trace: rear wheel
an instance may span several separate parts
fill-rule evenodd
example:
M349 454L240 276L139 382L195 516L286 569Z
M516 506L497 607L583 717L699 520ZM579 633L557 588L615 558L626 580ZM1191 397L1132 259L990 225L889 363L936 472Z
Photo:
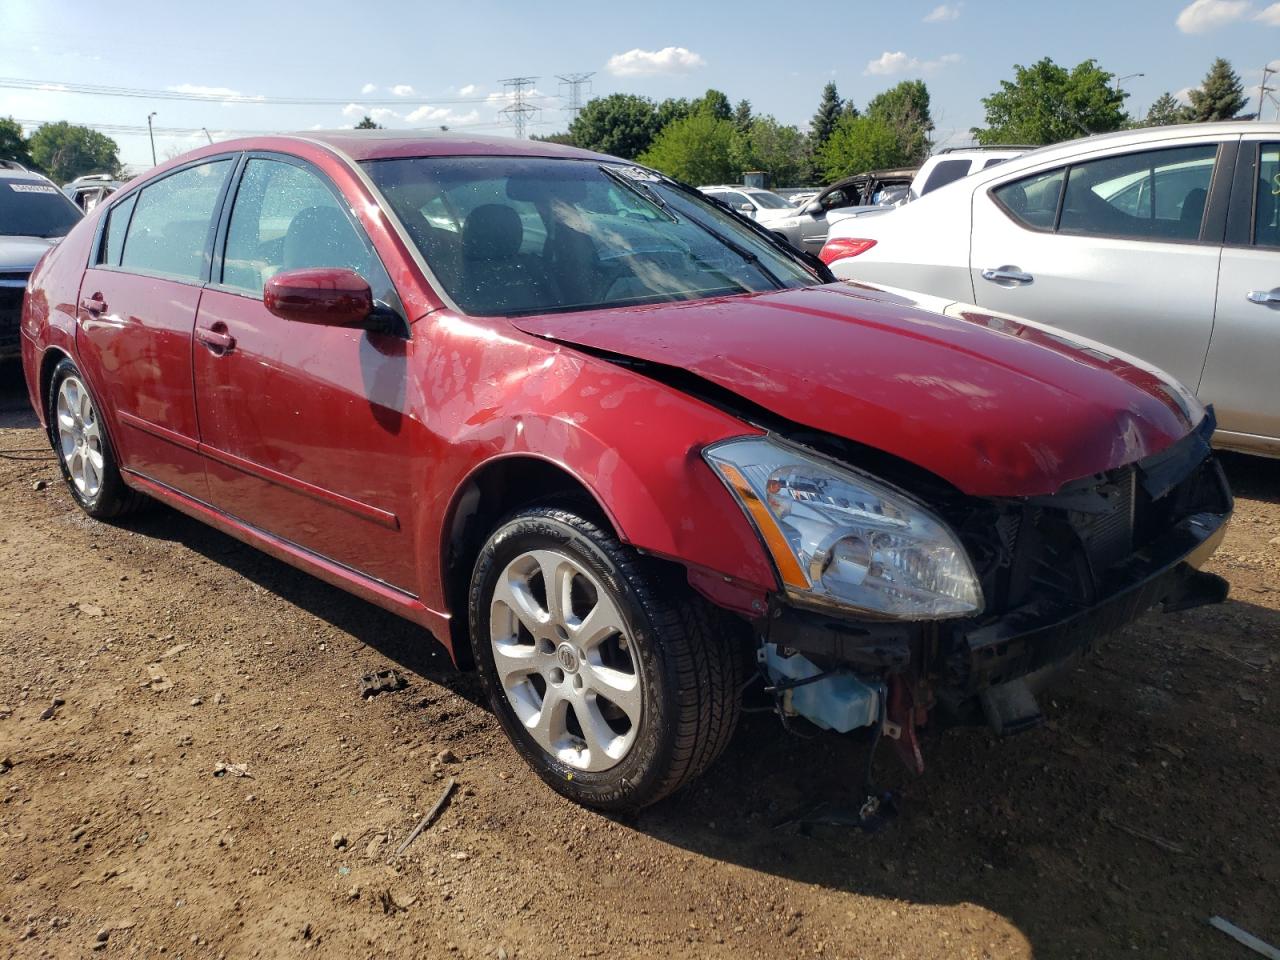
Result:
M123 515L137 508L144 498L126 486L120 474L106 426L99 415L97 406L81 374L70 359L63 359L54 370L50 384L47 419L50 438L66 483L73 497L84 512L97 519L109 519Z
M731 632L707 603L645 561L599 525L569 510L546 507L521 512L499 527L482 549L472 577L469 611L474 653L489 699L507 735L530 766L557 791L576 802L607 809L635 809L657 801L703 771L726 746L736 723L743 662Z

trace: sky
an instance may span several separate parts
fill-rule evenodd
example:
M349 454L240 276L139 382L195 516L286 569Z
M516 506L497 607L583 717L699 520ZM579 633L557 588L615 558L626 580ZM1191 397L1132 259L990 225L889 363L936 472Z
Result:
M783 122L806 126L828 81L859 106L900 80L922 78L930 85L938 145L966 144L970 127L983 123L981 99L1013 76L1013 67L1048 56L1066 66L1091 58L1121 78L1130 111L1141 114L1163 92L1182 93L1199 83L1217 56L1230 60L1256 98L1262 68L1280 56L1280 4L1262 0L925 0L848 0L789 9L775 0L606 2L374 0L221 0L218 4L132 0L113 17L98 0L0 0L0 116L14 116L30 130L41 121L67 120L101 127L120 144L122 160L136 170L151 165L146 117L155 111L156 154L161 161L206 142L246 132L350 127L368 113L388 127L439 127L502 135L515 133L500 111L509 104L501 79L536 76L528 102L539 107L528 132L551 133L566 129L566 89L557 76L592 72L588 97L623 91L656 98L698 96L711 86ZM140 95L87 95L57 88L72 84L127 88ZM148 91L200 95L202 100L166 99ZM300 104L271 103L284 98L332 101ZM38 84L14 90L12 80Z

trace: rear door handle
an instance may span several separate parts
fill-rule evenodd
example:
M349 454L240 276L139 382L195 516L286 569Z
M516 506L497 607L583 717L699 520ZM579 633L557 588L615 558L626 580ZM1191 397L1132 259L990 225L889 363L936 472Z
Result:
M106 311L107 307L105 301L100 293L95 293L81 299L80 304L81 308L90 314L96 316Z
M1033 283L1034 277L1030 274L1021 271L1017 266L1004 265L997 268L984 269L981 274L984 280L1004 285L1027 285Z
M1250 291L1247 295L1247 299L1253 303L1263 305L1280 304L1280 288L1276 288L1268 291L1264 290L1258 290Z
M236 342L235 337L228 333L225 323L219 322L208 328L196 328L195 333L196 339L205 345L216 356L222 356L234 349Z

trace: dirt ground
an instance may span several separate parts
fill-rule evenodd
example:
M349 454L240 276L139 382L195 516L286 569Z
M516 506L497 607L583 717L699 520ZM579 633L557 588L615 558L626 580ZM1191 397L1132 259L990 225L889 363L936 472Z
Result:
M859 778L866 744L853 738L794 739L766 715L748 716L726 756L695 786L634 819L610 819L563 802L523 766L482 704L474 677L452 673L442 649L418 629L162 507L115 527L88 521L74 507L17 385L18 369L0 365L0 879L0 955L21 957L150 956L511 957L906 958L1251 957L1205 921L1217 913L1264 939L1280 944L1280 463L1229 457L1238 513L1212 568L1232 581L1227 605L1146 619L1102 643L1045 703L1047 727L1004 741L981 729L955 729L925 737L926 775L910 779L886 749L877 763L885 784L901 791L901 816L878 835L820 826L807 835L771 826L815 798L840 798ZM459 786L443 815L390 867L389 857L451 777ZM357 678L390 667L409 678L408 688L362 701Z

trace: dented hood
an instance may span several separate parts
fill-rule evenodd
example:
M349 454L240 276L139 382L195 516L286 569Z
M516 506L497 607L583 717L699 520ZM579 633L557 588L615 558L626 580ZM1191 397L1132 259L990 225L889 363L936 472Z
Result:
M920 310L904 298L850 285L833 285L660 305L514 318L510 322L527 334L687 370L791 421L885 451L936 474L968 494L979 496L1032 496L1056 493L1065 483L1131 463L1162 450L1186 435L1204 414L1192 396L1153 369L1123 359L1094 344L1082 345L1043 328L976 312L953 317Z

